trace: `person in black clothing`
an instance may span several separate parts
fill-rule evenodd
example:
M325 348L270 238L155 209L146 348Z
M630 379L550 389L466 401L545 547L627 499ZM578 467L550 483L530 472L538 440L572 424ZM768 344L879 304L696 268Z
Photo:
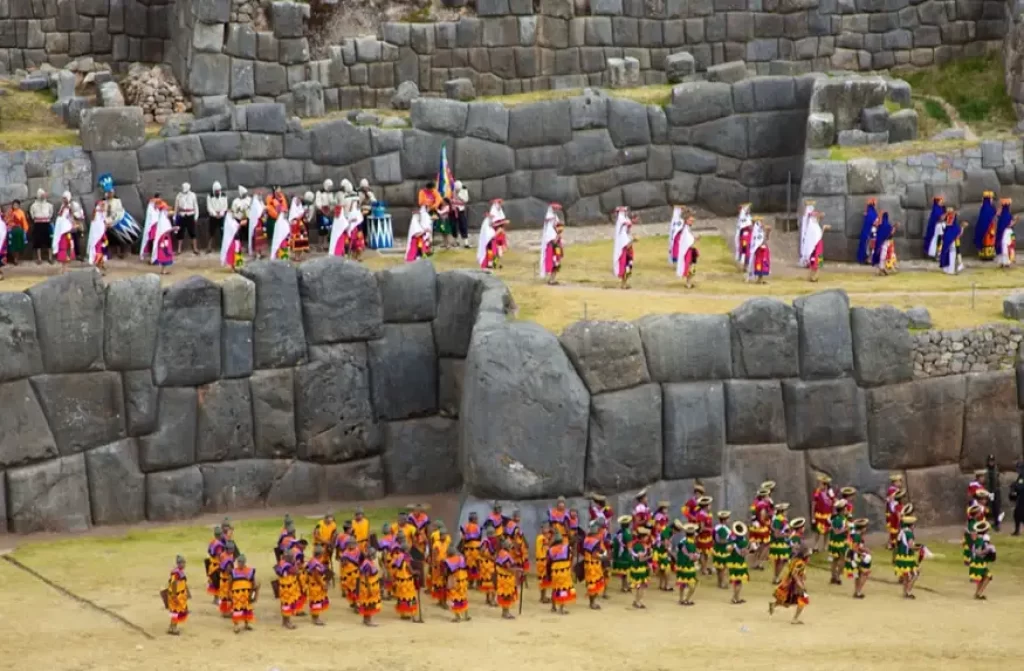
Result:
M1014 518L1014 536L1019 536L1021 527L1024 522L1024 460L1019 460L1017 464L1017 477L1010 490L1009 495L1009 499L1015 503Z
M997 533L999 531L1002 516L1001 507L1001 494L999 478L999 470L994 455L990 454L987 458L986 467L986 481L985 483L990 494L989 504L990 522Z

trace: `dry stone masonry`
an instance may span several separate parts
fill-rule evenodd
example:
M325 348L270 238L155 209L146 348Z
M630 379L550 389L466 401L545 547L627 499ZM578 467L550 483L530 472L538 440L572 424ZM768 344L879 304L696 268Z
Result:
M971 372L1002 371L1013 370L1017 364L1020 345L1024 337L1024 329L1018 326L995 324L975 329L946 331L934 330L914 334L914 377L932 377Z

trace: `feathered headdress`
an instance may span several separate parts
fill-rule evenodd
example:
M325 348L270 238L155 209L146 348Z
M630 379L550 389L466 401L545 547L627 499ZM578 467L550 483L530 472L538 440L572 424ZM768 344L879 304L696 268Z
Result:
M111 193L114 189L114 179L110 173L105 173L98 178L98 183L100 187L104 193Z

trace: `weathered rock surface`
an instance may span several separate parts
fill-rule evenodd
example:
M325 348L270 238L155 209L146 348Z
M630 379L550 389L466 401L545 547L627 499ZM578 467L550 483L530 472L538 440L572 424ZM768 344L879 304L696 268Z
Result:
M799 375L798 354L798 332L796 310L778 300L767 298L755 298L747 301L730 313L733 371L736 376L752 378L793 377Z
M915 468L943 464L956 463L960 457L963 435L966 392L966 383L963 375L928 379L871 389L866 392L868 424L868 440L871 450L871 465L880 469Z
M103 369L103 345L105 289L96 270L73 272L49 279L29 288L26 292L32 300L35 309L37 336L41 348L45 371L49 373L69 373Z
M782 386L785 410L788 444L792 449L811 449L860 443L866 441L866 427L865 404L863 393L851 378L835 380L808 381L796 380L783 380Z
M203 495L204 487L203 476L198 465L179 469L146 474L146 517L151 521L172 521L193 518L203 509Z
M164 387L159 390L159 400L156 431L151 434L141 437L139 443L140 448L139 459L142 470L148 473L153 471L176 468L190 465L195 462L196 429L197 425L197 389L192 387Z
M209 280L196 276L164 289L163 306L160 313L156 349L153 365L155 383L160 386L189 386L205 384L217 380L221 373L221 342L222 312L220 287Z
M807 379L829 378L852 374L854 369L852 332L850 327L849 298L843 290L830 290L797 299L793 302L798 322L800 366L800 376Z
M729 316L723 315L696 315L674 314L670 315L652 315L644 317L637 322L647 359L647 363L652 379L658 382L681 382L693 380L724 379L732 375Z
M468 351L476 313L476 296L478 280L473 273L465 271L449 271L437 274L437 310L433 325L436 346L439 356L465 357Z
M197 388L196 460L202 462L252 458L255 454L252 405L249 379L235 380L222 380Z
M341 464L328 465L324 467L327 491L327 498L332 501L367 500L379 499L385 495L385 476L381 458L378 456Z
M276 461L275 479L266 498L266 505L270 507L286 505L300 505L311 504L326 500L326 482L325 467L320 465L301 461Z
M386 477L387 493L392 494L411 495L453 491L462 483L458 463L458 424L453 420L436 416L417 419L386 422L383 426L384 445L382 459Z
M256 316L254 320L254 364L257 369L283 367L295 365L306 359L306 337L303 327L303 310L299 294L298 279L295 269L287 263L271 261L248 263L241 273L256 284Z
M122 384L124 396L125 419L128 436L138 436L152 432L157 426L158 395L159 389L152 381L152 372L147 369L136 371L127 371L123 373Z
M725 483L724 508L732 511L734 516L741 516L748 508L751 495L764 480L774 480L777 484L772 499L777 502L790 502L789 518L808 515L808 493L806 482L804 452L789 450L787 445L771 445L727 446L725 452L723 478Z
M0 297L0 382L18 379L41 373L43 369L42 354L36 331L36 319L32 301L29 295L22 293L2 293Z
M296 453L294 374L292 368L255 371L249 381L252 400L253 432L255 447L255 456L262 458L294 458Z
M579 321L567 327L560 337L560 341L579 374L592 394L623 389L649 382L650 378L638 327L633 323L612 321Z
M383 337L368 343L368 353L371 375L373 404L378 417L385 419L399 419L436 413L437 407L437 362L432 329L428 323L413 324L383 324Z
M47 375L34 377L31 381L61 454L66 456L119 440L126 436L124 400L120 375L113 372L97 372L77 375Z
M758 444L781 443L786 441L786 419L780 382L776 380L727 380L725 384L726 422L727 443L732 444Z
M306 337L311 345L361 340L369 340L380 337L382 332L382 306L375 276L361 264L336 257L327 257L303 263L299 268L299 292L302 302L302 311Z
M726 440L725 397L722 382L694 382L690 383L675 383L663 385L663 402L664 451L663 462L664 477L668 480L711 477L721 475L723 454Z
M640 486L660 478L662 471L662 409L661 386L657 384L646 384L634 388L592 395L586 465L586 487L600 491L617 491Z
M138 460L138 449L135 439L125 439L90 450L85 455L92 518L95 524L131 524L145 519L146 506L145 476L140 470Z
M465 360L453 358L438 358L438 410L440 415L447 417L457 417L461 404L465 366Z
M910 498L914 504L919 527L946 525L959 525L963 523L964 513L963 501L950 493L965 491L970 477L962 473L956 465L948 465L906 470L906 485Z
M961 468L967 470L985 467L988 455L995 455L996 463L1005 467L1014 466L1023 457L1021 413L1017 404L1018 395L1015 371L1001 371L966 374L966 393L962 451L960 457Z
M853 339L854 365L858 382L864 386L873 386L903 382L913 378L912 340L908 328L909 322L902 312L892 307L870 308L855 308L850 310L850 322Z
M17 466L58 456L58 449L34 390L28 379L0 384L0 426L5 427L0 433L0 466Z
M42 531L67 532L79 532L88 529L92 522L91 517L85 458L81 453L34 465L7 470L7 511L10 530L16 533L26 533Z
M436 314L437 274L432 263L423 259L414 263L398 266L376 273L382 307L383 322L416 322L433 320Z
M873 469L870 463L867 443L806 451L807 473L807 489L812 492L817 483L817 473L825 473L832 477L834 485L838 487L852 486L858 490L854 498L854 512L856 517L867 517L871 522L871 529L882 529L885 525L885 493L889 482L888 477L889 471Z
M159 277L153 273L114 281L108 285L106 291L104 349L107 368L111 370L134 370L148 368L153 364L158 332L160 328L161 290Z

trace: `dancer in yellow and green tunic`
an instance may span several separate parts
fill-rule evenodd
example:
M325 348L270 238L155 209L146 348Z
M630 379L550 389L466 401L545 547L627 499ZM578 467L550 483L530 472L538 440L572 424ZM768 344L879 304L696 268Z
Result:
M730 511L724 510L717 513L718 524L714 526L714 544L712 562L717 574L719 588L723 589L727 588L727 561L729 554L729 544L731 532L728 522L731 515Z
M191 595L188 586L185 570L186 560L180 555L176 557L175 568L171 571L166 590L166 605L170 615L170 623L167 633L175 636L180 635L180 625L186 621L189 615L188 602Z
M846 552L845 568L847 577L854 580L854 589L853 598L858 599L864 599L863 589L871 572L872 558L865 540L866 531L870 521L863 517L852 522L849 539L849 546Z
M671 543L674 531L672 526L667 524L658 531L656 525L657 537L654 541L652 551L654 565L657 571L659 591L673 591L670 578L672 570Z
M632 562L629 572L629 582L634 594L633 607L639 609L644 609L643 599L648 583L650 575L650 555L646 539L650 536L651 530L645 526L637 528L637 537L630 545L630 554Z
M986 521L980 521L975 524L972 534L972 554L969 569L970 580L976 584L976 590L974 598L978 600L985 600L984 591L992 579L990 564L996 560L996 550L990 539L989 532L992 526Z
M620 577L621 583L621 591L625 593L630 591L628 584L628 576L632 561L630 549L633 539L633 534L631 528L632 519L630 515L623 515L618 518L619 527L612 540L612 566L611 575Z
M792 549L790 541L790 530L786 514L790 506L788 502L774 503L774 514L771 521L769 558L773 562L774 568L773 584L779 584L782 572L790 558Z
M915 599L913 588L920 574L919 564L920 558L918 546L915 540L914 529L916 517L912 515L904 515L901 520L901 528L897 538L894 562L894 571L903 589L903 597L909 599Z
M774 600L769 603L769 616L773 615L777 607L788 607L794 604L797 608L791 624L802 624L799 618L803 610L809 603L809 595L806 590L806 569L809 557L806 549L801 546L795 549L793 556L789 561L780 583L773 593Z
M679 604L685 606L693 605L692 599L698 584L698 567L700 555L696 545L696 535L699 528L696 524L690 523L684 524L678 520L674 523L674 529L686 535L677 543L675 560L676 582L679 589Z
M973 553L973 535L974 529L978 522L985 520L985 508L977 503L973 503L967 507L967 521L962 543L962 551L964 566L970 566Z
M741 596L743 586L749 579L749 573L746 556L749 545L748 538L748 528L741 522L737 522L733 525L728 545L729 553L726 559L726 563L733 592L731 603L737 605L745 603Z
M830 567L831 573L830 584L842 585L841 577L843 566L849 546L849 531L846 510L847 503L845 499L838 499L833 504L834 512L829 521L828 533L828 550L830 558Z

